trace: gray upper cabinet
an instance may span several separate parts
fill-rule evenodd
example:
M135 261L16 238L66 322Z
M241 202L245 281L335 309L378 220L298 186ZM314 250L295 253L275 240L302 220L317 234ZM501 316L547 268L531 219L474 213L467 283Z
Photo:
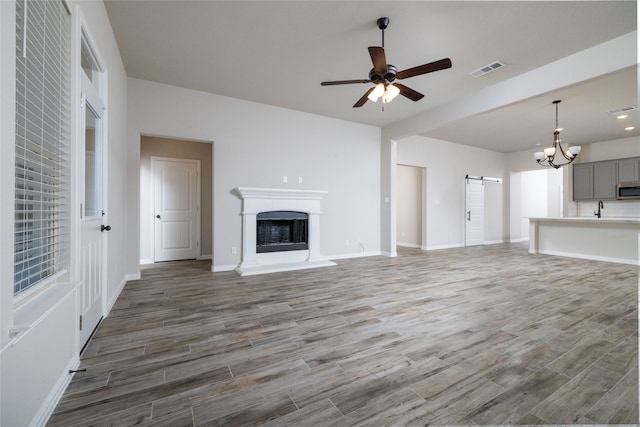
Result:
M585 164L577 164L573 165L573 196L574 200L589 200L593 199L593 164L589 163Z
M640 157L631 158L598 162L575 164L573 166L573 198L576 201L589 200L616 200L616 186L619 182L640 181Z
M639 181L640 179L639 175L640 163L640 159L634 158L629 159L625 159L617 161L618 165L618 171L617 182L624 182Z
M607 162L599 162L594 164L593 179L593 199L615 199L616 197L615 191L617 182L616 169L617 161L609 161Z

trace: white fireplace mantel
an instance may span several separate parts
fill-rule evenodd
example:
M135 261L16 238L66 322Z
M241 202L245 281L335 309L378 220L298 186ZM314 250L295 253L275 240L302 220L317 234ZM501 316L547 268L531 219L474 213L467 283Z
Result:
M336 264L326 260L321 256L320 247L320 227L321 201L328 191L238 187L234 190L242 199L242 260L235 270L241 275L251 275L329 266ZM258 213L271 211L294 211L308 213L308 250L256 254L257 218Z

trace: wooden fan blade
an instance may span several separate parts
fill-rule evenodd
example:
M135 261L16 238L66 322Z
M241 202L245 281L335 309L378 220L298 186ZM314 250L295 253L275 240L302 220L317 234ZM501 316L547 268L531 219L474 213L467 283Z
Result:
M379 75L384 76L387 72L387 65L385 53L383 47L370 47L368 48L374 67L375 73Z
M349 80L333 81L321 82L321 86L342 85L346 84L365 83L370 83L371 81L372 80L364 79L360 79L356 80Z
M368 95L374 90L375 86L374 86L367 91L353 106L353 108L357 108L362 106L365 104L368 99Z
M400 90L400 94L410 99L415 102L418 101L424 97L424 95L402 84L396 82L394 85L395 86Z
M396 74L396 78L403 79L415 76L437 71L453 67L450 58L446 58L426 64L425 64L405 70L399 71Z

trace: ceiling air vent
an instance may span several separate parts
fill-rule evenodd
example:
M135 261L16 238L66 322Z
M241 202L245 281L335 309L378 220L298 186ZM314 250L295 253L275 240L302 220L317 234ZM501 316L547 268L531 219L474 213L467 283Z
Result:
M637 107L633 106L628 106L630 107L625 107L609 110L608 113L613 116L615 116L633 111L637 109Z
M469 74L476 78L484 75L505 66L504 62L499 61L495 61L495 62L489 64L471 72Z

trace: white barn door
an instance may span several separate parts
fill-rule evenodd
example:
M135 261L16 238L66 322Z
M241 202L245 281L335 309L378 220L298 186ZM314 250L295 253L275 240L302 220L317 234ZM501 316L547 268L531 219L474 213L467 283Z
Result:
M483 180L473 179L466 179L466 202L465 235L465 246L484 245L484 187Z

